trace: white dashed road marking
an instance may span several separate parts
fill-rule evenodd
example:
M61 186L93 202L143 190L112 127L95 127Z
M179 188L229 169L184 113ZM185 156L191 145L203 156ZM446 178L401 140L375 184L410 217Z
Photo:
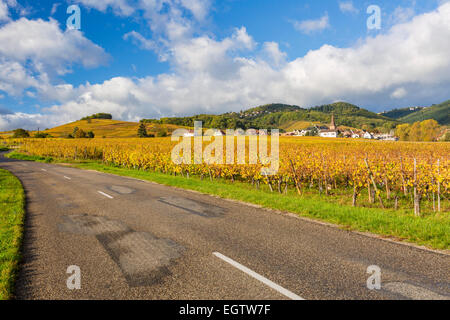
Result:
M257 273L251 270L235 261L217 252L215 252L212 254L233 266L254 278L263 283L287 297L293 300L306 300L301 297L286 289L276 284L268 279Z
M65 179L70 180L72 179L66 176L64 176Z
M44 169L41 169L41 170L46 172L48 170Z
M97 192L104 196L108 198L113 199L113 197L101 191L99 191Z

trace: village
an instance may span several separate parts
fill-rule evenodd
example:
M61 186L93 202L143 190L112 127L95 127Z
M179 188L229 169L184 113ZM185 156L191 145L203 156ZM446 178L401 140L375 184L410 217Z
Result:
M326 138L340 138L363 139L390 141L397 141L400 139L392 133L378 133L354 129L339 129L336 125L334 115L332 115L330 125L328 126L322 126L312 125L308 128L295 130L281 134L281 136L290 137L315 136ZM239 136L248 135L246 136L261 135L267 135L268 131L266 130L250 129L246 130L240 129L226 131L217 129L209 129L202 135L209 136L224 136L228 135ZM199 136L202 134L197 133L193 130L185 130L184 137L190 137Z
M398 137L394 136L393 132L388 134L389 133L376 133L363 130L351 129L344 129L342 130L337 127L335 123L334 114L331 117L331 122L328 127L322 126L313 125L309 128L300 130L296 130L282 134L282 136L295 136L299 137L304 136L319 136L325 138L341 138L364 139L378 140L389 141L397 141L400 139Z

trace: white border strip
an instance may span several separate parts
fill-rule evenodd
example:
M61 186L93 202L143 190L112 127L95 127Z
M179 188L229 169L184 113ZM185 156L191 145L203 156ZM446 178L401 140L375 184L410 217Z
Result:
M113 199L113 197L101 191L99 191L97 192L104 196L108 198Z
M280 286L259 274L253 271L233 260L225 256L218 252L215 252L212 254L233 266L247 274L263 283L282 294L287 297L293 300L305 300L305 299Z

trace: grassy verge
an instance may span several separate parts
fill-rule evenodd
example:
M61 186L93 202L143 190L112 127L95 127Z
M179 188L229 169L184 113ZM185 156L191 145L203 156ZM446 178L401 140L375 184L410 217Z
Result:
M11 153L4 155L8 158L31 161L42 162L49 163L54 162L54 159L50 157L34 156L27 155L19 153L15 151L11 152Z
M18 266L20 259L20 249L23 231L23 223L25 211L25 198L23 189L19 180L6 170L0 169L0 300L5 300L11 298L14 286L14 281L18 270Z
M286 195L272 193L266 189L256 190L251 186L245 183L218 180L210 181L206 179L202 180L196 177L187 178L160 173L129 169L104 165L94 161L83 161L70 163L75 167L100 171L102 172L152 181L162 184L192 190L225 198L238 200L259 205L267 208L292 212L302 216L339 225L345 229L369 232L438 249L450 249L450 215L443 213L439 215L431 215L418 218L409 212L402 211L386 210L376 208L358 207L328 202L325 196L309 195L300 197L292 190ZM10 154L9 157L19 157L24 160L35 160L40 157ZM51 162L49 158L37 159L43 162Z

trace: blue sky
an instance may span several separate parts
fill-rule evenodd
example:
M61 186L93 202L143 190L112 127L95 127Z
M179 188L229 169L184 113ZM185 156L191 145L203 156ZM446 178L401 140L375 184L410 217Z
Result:
M450 85L450 2L441 0L363 1L239 0L118 0L40 1L0 0L0 131L20 127L50 127L97 112L111 112L116 119L131 120L177 115L190 115L201 112L218 113L241 110L261 104L280 102L307 107L344 100L378 112L396 107L437 103L449 99ZM81 8L81 30L66 30L67 8L74 3ZM375 4L381 9L381 30L368 30L366 8Z

